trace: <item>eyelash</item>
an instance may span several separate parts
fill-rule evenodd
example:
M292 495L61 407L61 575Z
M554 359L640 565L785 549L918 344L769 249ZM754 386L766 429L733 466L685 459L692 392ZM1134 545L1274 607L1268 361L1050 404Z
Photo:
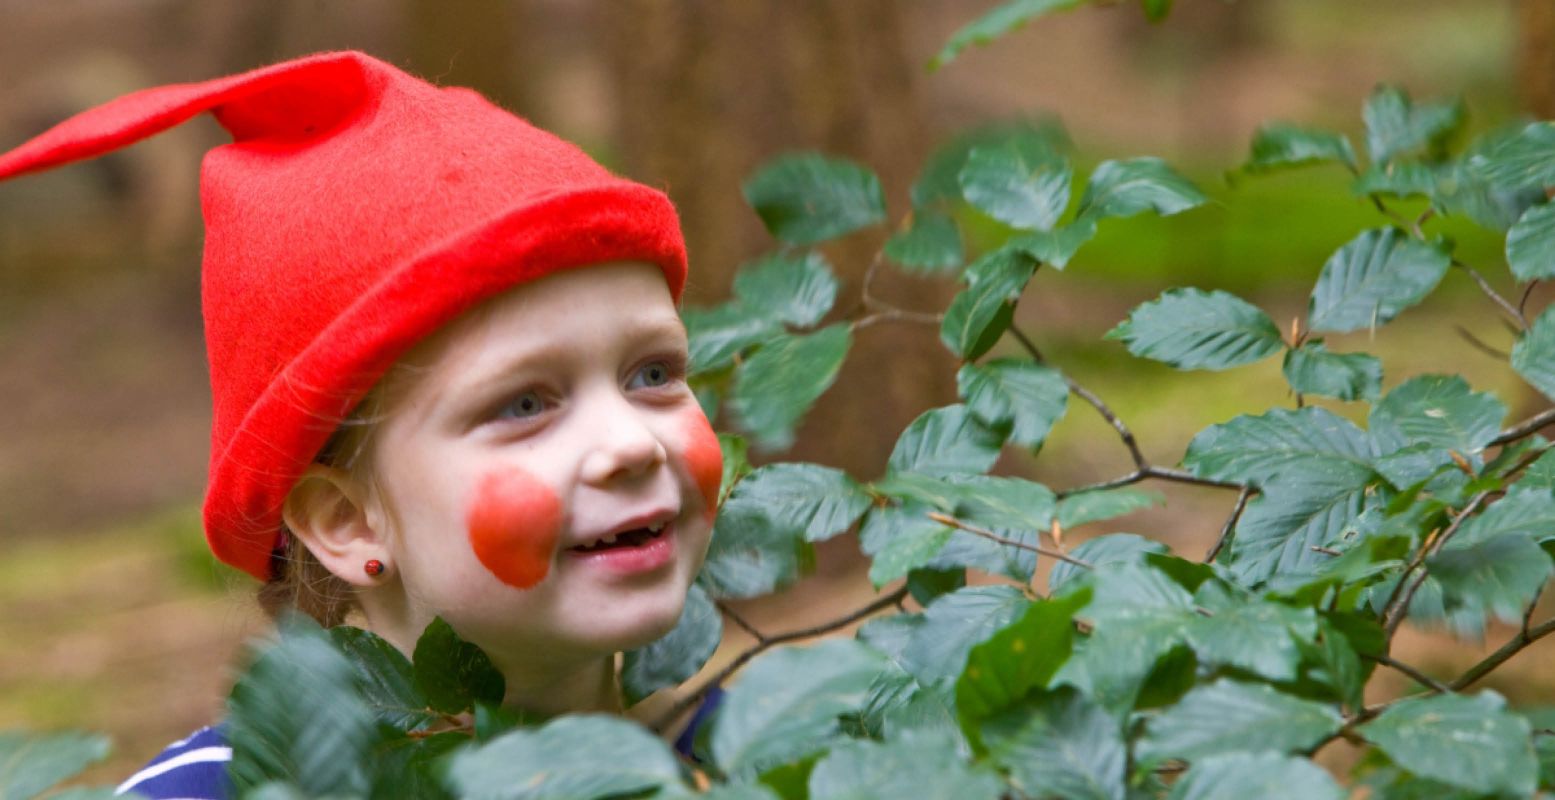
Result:
M684 380L686 368L686 358L677 355L654 356L633 369L628 377L624 388L631 391L657 391ZM526 421L544 414L555 406L555 401L547 398L538 389L525 389L503 401L490 416L494 420ZM648 369L656 366L662 367L663 375L660 383L653 384L635 385L638 378ZM521 414L510 413L528 398L533 398L538 407Z

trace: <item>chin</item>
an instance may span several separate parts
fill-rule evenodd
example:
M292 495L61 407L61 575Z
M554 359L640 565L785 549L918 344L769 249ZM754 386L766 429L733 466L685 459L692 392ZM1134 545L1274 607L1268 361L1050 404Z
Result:
M634 604L631 613L608 619L600 619L593 643L596 649L602 652L616 652L636 649L647 645L667 635L677 625L684 603L684 592L672 602Z

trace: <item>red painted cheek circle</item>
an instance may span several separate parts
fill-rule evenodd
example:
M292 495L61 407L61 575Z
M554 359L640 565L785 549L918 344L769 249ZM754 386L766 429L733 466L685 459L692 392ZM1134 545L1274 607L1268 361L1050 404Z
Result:
M561 525L561 504L555 493L545 484L522 470L513 469L487 474L479 484L467 514L467 527L470 541L477 559L502 582L520 589L530 589L546 577L554 554Z
M717 436L703 413L698 409L687 413L685 424L685 458L690 474L703 495L709 513L715 511L722 480L722 454Z

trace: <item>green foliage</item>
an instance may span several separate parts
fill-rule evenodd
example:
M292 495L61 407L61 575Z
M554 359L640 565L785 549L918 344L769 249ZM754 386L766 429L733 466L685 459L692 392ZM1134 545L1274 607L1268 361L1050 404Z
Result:
M1347 135L1284 122L1260 126L1237 179L1319 165L1343 168L1327 191L1332 205L1354 208L1356 194L1395 224L1337 233L1312 259L1307 318L1286 337L1260 308L1220 288L1175 288L1145 299L1108 335L1130 353L1186 370L1225 370L1281 354L1294 408L1249 408L1194 435L1177 465L1154 462L1114 410L1040 350L1046 331L1016 329L1013 312L1039 268L1063 269L1083 246L1106 246L1134 215L1172 216L1204 204L1207 196L1163 160L1145 157L1102 160L1076 196L1070 145L1052 121L991 125L956 137L928 159L858 298L839 298L841 283L815 245L888 222L881 184L864 166L816 155L786 156L757 171L744 194L781 247L738 269L731 301L687 312L693 389L712 412L721 405L761 452L783 450L842 367L858 329L881 322L933 322L958 363L956 403L922 411L870 476L794 461L751 467L741 436L719 436L725 459L714 538L678 623L663 639L624 655L623 692L629 703L692 678L708 661L724 630L718 599L763 596L793 584L812 567L815 543L855 530L879 596L816 630L759 633L711 721L698 732L703 763L687 765L646 729L618 717L564 715L543 724L502 704L504 680L482 653L437 620L407 657L370 633L290 621L247 667L228 701L234 779L254 796L863 798L924 796L1140 799L1344 798L1348 782L1379 798L1528 797L1555 790L1555 714L1464 691L1555 627L1533 617L1555 571L1555 455L1537 434L1549 412L1509 423L1507 402L1455 375L1389 375L1375 354L1331 351L1320 333L1395 336L1388 323L1429 296L1453 267L1469 272L1516 337L1506 367L1555 400L1555 311L1511 303L1494 286L1555 276L1555 219L1544 190L1555 183L1555 125L1543 122L1464 139L1466 111L1461 101L1420 101L1383 86L1362 107L1363 154ZM1060 487L994 469L1024 469L1056 427L1068 424L1070 394L1100 411L1132 463L1126 472L1093 485ZM1213 555L1192 558L1147 535L1118 531L1120 517L1163 502L1156 480L1220 489L1227 513ZM102 753L97 739L0 735L0 793L44 791ZM1509 630L1497 653L1456 677L1429 674L1396 660L1391 643L1406 622L1485 636ZM952 36L938 63L1081 0L1016 0L999 4ZM877 272L892 268L959 289L942 315L891 307L869 291ZM1506 263L1482 265L1451 244L1461 226L1482 227ZM1313 757L1341 737L1364 751L1352 775L1330 776ZM1395 700L1378 692L1378 670L1404 671L1420 693ZM854 637L787 645L870 617ZM1341 411L1305 404L1313 395L1351 403ZM1146 18L1160 19L1170 2L1141 0ZM1289 217L1259 246L1278 249Z

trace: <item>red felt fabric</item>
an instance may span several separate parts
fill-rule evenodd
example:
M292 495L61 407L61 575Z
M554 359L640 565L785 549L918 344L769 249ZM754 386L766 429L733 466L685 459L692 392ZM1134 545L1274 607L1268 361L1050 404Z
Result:
M613 176L579 149L460 88L437 88L361 52L324 53L220 79L143 90L83 112L0 157L0 179L101 155L210 110L235 139L205 155L200 183L206 235L202 277L203 308L214 405L210 471L204 511L206 535L216 557L262 579L268 578L284 497L341 420L404 350L480 301L521 282L562 269L619 259L659 264L676 299L687 274L684 245L674 208L662 192Z

